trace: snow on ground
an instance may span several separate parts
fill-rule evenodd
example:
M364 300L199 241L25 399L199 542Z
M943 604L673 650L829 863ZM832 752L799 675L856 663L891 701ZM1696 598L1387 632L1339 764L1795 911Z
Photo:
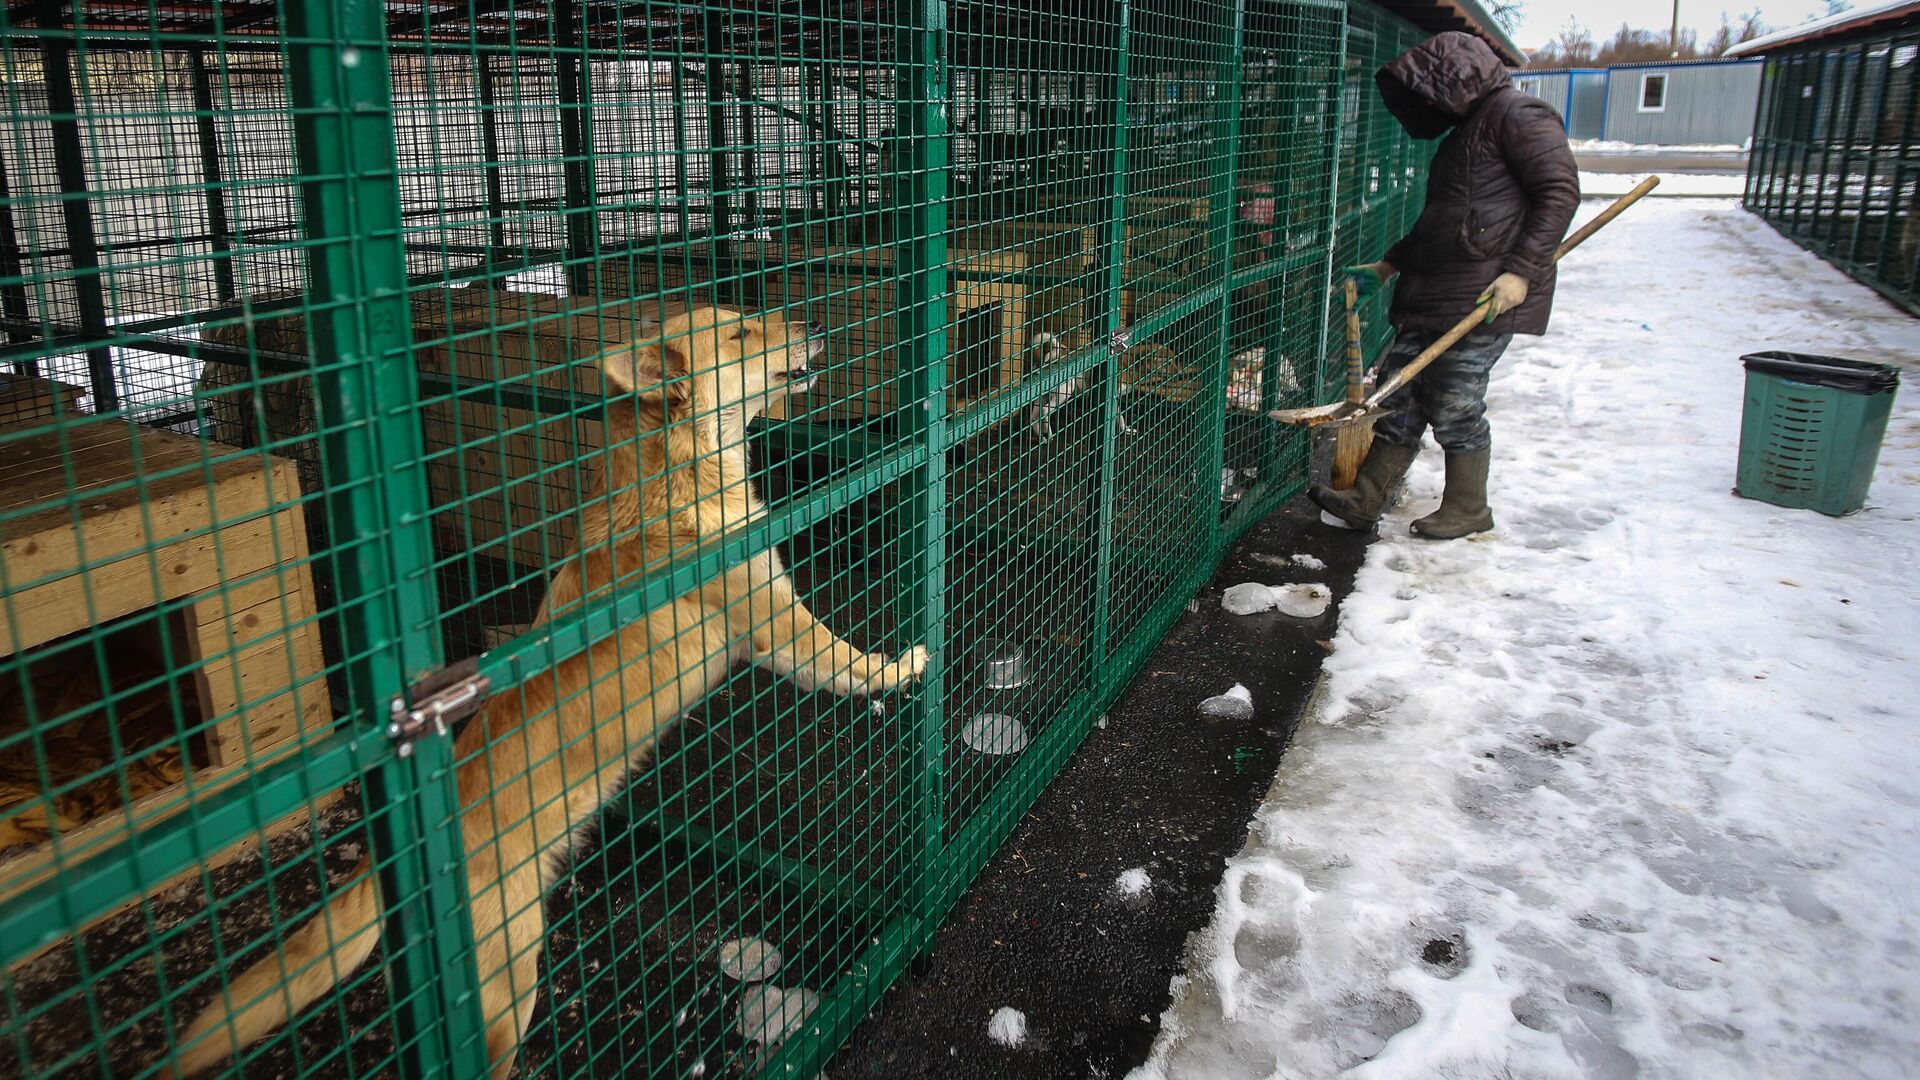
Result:
M1576 154L1656 156L1679 154L1738 154L1747 152L1749 147L1745 144L1635 144L1617 140L1577 139L1568 143Z
M1405 523L1436 504L1441 456L1429 448L1343 604L1323 694L1295 738L1243 852L1228 864L1212 925L1197 937L1158 1042L1137 1078L1903 1077L1920 1057L1920 722L1920 369L1920 327L1730 204L1666 200L1638 206L1570 259L1563 270L1552 337L1518 340L1493 380L1495 532L1470 542L1432 543L1408 537ZM1867 510L1842 520L1743 500L1731 495L1742 395L1741 353L1779 347L1909 363Z
M1023 1012L1009 1007L1000 1007L989 1020L988 1031L989 1038L999 1045L1010 1048L1016 1048L1024 1044L1027 1028L1027 1018Z
M1736 173L1690 174L1661 173L1661 182L1651 194L1657 196L1706 196L1740 198L1745 192L1746 176L1744 171ZM1615 198L1628 192L1646 178L1646 173L1612 173L1582 172L1579 178L1582 194L1589 197Z

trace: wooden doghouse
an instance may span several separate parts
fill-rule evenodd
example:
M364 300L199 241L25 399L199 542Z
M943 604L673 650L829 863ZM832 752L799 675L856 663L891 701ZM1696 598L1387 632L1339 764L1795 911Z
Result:
M854 248L741 245L741 262L761 268L756 275L762 307L784 307L828 329L827 368L811 391L788 402L787 415L807 414L858 422L896 409L903 341L898 340L893 250L885 247ZM1020 279L1028 262L1018 251L975 253L954 249L948 266L949 402L954 406L1019 380L1029 334L1028 285Z
M166 668L188 670L199 723L196 786L201 792L234 779L329 726L331 715L312 584L300 480L291 462L262 453L234 453L202 440L114 420L0 442L0 517L7 518L0 564L6 568L8 601L0 613L0 651L12 655L164 605L177 610ZM54 810L63 820L62 856L70 859L96 839L117 834L129 820L176 808L183 794L177 741L171 738L171 765L163 768L141 760L107 764L125 768L136 801L124 808L117 797L101 800L121 813L101 813L82 824L58 805L78 793L57 790ZM0 892L9 891L54 866L54 852L44 847L6 861ZM43 718L67 711L82 719L100 709L93 701L36 702ZM42 741L72 734L63 719ZM141 782L158 775L174 782L164 786Z
M82 387L45 378L0 371L0 426L30 424L76 414L78 401L87 393Z

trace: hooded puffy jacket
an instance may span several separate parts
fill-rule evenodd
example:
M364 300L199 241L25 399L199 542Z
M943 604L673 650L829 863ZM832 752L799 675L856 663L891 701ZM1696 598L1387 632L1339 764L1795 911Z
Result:
M1526 279L1530 287L1526 302L1495 320L1491 332L1538 335L1547 329L1556 278L1552 259L1575 214L1580 199L1577 170L1560 117L1551 106L1512 87L1504 64L1483 40L1466 32L1448 31L1425 41L1382 68L1374 78L1387 108L1414 138L1430 139L1452 130L1437 150L1429 173L1425 205L1412 231L1385 256L1400 272L1390 316L1401 330L1446 331L1473 309L1476 299L1500 273L1512 272Z

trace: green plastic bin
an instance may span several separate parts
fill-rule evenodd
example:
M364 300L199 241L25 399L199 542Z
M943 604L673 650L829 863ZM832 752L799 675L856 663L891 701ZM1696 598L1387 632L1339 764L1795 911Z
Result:
M1838 517L1863 507L1882 443L1898 381L1898 370L1892 366L1848 359L1769 350L1744 356L1746 384L1736 488L1739 495L1791 508L1807 508Z

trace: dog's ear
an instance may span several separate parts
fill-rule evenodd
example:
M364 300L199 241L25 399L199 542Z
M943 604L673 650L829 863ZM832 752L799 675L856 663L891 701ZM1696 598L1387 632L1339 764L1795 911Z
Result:
M657 394L664 390L672 397L686 392L686 376L691 371L683 339L650 343L625 343L601 355L599 364L609 384L623 391L644 394Z

